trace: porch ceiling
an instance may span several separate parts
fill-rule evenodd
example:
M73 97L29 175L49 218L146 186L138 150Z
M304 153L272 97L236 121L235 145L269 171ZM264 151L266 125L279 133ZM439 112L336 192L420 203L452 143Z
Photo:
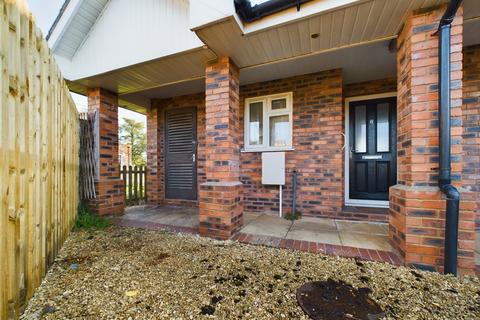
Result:
M401 28L406 16L410 10L430 7L439 4L447 0L370 0L368 1L356 1L351 5L325 11L286 23L248 32L251 26L247 25L243 26L239 24L237 19L232 16L225 20L221 20L214 24L210 24L195 30L198 36L218 55L229 55L240 68L250 67L303 55L307 55L350 46L395 38Z
M241 85L284 78L337 68L343 68L344 82L345 84L384 78L395 76L396 72L396 53L389 51L389 40L310 55L303 56L262 65L244 68L240 70L240 81ZM127 94L120 96L124 99L134 99L141 96L148 99L161 98L165 98L201 92L204 90L205 82L203 76L195 79L151 88L144 91L131 94Z
M208 46L201 47L87 78L77 80L69 83L71 90L78 93L85 94L88 87L102 87L118 94L120 106L145 114L152 98L165 98L204 91L204 68L207 61L215 59L219 55L229 55L240 67L240 83L245 84L271 80L336 68L342 68L345 84L396 76L395 52L389 51L389 44L397 35L405 16L410 9L428 7L446 1L442 0L357 0L355 5L304 17L298 20L264 29L254 28L241 29L234 17L201 27L195 31ZM480 43L478 32L480 28L480 0L465 0L465 22L464 41L465 45ZM244 33L246 29L255 31ZM310 35L318 33L318 38Z
M86 94L87 88L101 87L119 95L120 105L127 108L144 114L150 103L150 96L138 93L140 92L147 91L151 88L164 87L170 87L175 84L198 79L203 79L204 75L206 62L216 58L216 55L210 50L204 46L194 49L143 63L138 64L90 77L69 82L69 86L72 91L82 94Z

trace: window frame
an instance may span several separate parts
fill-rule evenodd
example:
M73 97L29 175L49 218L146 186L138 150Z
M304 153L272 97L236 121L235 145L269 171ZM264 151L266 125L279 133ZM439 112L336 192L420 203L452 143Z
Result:
M293 146L293 93L290 92L283 93L254 97L245 99L244 109L245 113L244 122L244 151L279 151L292 150ZM270 146L270 117L275 116L280 116L283 115L288 115L290 127L289 140L288 145L284 147L274 147ZM263 144L255 145L250 145L250 132L249 128L250 120L250 104L255 103L256 102L263 102ZM286 98L286 108L282 109L272 110L272 100Z

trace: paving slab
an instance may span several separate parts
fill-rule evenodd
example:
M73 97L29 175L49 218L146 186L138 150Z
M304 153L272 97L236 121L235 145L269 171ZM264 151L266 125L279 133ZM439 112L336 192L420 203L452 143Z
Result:
M302 230L314 232L327 231L337 231L337 226L333 219L324 218L304 217L294 221L292 226L291 231L295 231Z
M361 248L378 250L387 251L392 251L392 248L389 243L388 237L379 235L367 234L363 233L347 232L339 232L341 242L343 246L347 246Z
M257 218L246 225L241 229L242 233L258 235L270 236L275 237L284 238L291 226L292 222L279 217L267 215L262 215Z
M250 223L258 218L258 217L262 215L258 213L244 213L243 218L244 227Z
M381 235L388 235L388 224L384 223L364 222L356 221L338 220L334 220L340 232L350 232L370 234Z
M297 229L289 231L286 236L286 239L300 240L336 245L341 245L341 242L338 231L333 231L323 230L313 231L305 230L297 228Z
M198 211L196 208L176 207L163 206L161 207L136 207L128 208L125 213L120 219L144 221L168 225L194 228L198 226Z

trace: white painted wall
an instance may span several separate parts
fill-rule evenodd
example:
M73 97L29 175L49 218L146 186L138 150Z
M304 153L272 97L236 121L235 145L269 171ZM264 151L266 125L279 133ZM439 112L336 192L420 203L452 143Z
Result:
M82 44L71 60L56 56L65 77L70 80L80 79L112 70L154 59L202 46L203 44L190 29L189 18L189 0L115 0L109 2Z

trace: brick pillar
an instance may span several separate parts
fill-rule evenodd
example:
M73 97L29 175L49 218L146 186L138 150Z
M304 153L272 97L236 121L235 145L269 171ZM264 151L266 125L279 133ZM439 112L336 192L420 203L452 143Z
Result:
M97 88L88 90L88 108L89 112L97 111L99 115L96 122L95 134L94 138L97 162L97 169L95 181L96 193L96 199L93 199L90 204L93 210L100 215L107 215L122 214L124 210L124 192L123 183L120 177L119 167L118 138L118 97L114 94L103 89Z
M150 205L159 205L163 200L163 186L161 156L162 158L161 141L161 127L160 123L161 119L160 112L160 108L153 104L147 113L147 182L146 180L147 188L147 203Z
M438 187L438 140L438 36L434 34L438 27L438 23L445 10L445 5L434 8L410 13L398 38L397 66L398 92L397 105L398 127L398 184L390 188L390 242L399 252L407 265L414 265L421 268L442 271L443 266L445 211L445 199ZM452 177L461 194L461 204L459 240L459 272L471 273L474 265L473 256L474 242L473 195L461 187L462 155L462 62L462 31L463 27L462 8L460 8L452 27L451 55L452 67L451 77L452 91Z
M463 137L464 152L463 155L464 163L463 168L463 176L462 176L464 187L468 189L476 194L476 229L480 231L480 45L473 45L475 46L464 47L464 53L463 88L463 104L462 113L464 130ZM480 274L480 266L477 266L477 273Z
M207 157L205 166L206 176L206 182L200 185L199 200L199 231L201 235L222 239L228 239L237 231L243 222L243 204L242 185L239 179L240 168L239 125L239 70L228 57L222 57L216 62L208 65L206 69L206 136L205 153Z

